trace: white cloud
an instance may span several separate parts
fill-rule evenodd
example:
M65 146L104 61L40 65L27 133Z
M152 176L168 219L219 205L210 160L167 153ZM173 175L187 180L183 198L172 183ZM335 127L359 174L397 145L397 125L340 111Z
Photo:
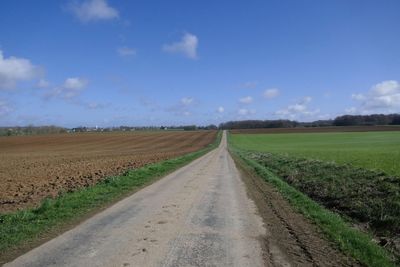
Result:
M64 83L62 89L63 87L63 96L64 98L69 99L74 97L80 94L83 89L85 88L88 83L87 79L79 78L74 77L76 78L67 78Z
M345 110L346 114L356 114L357 112L357 108L355 107L351 107L346 109Z
M179 116L183 115L184 116L189 116L193 113L191 111L193 103L194 103L194 99L190 97L185 97L181 99L180 100L177 104L166 108L165 110Z
M63 86L65 89L72 90L80 90L84 88L87 84L88 82L86 79L74 77L75 78L67 78L64 83Z
M189 33L185 33L182 38L181 41L170 44L167 44L163 45L163 50L167 52L174 53L180 53L191 59L197 59L197 52L198 40L197 36L194 35Z
M274 98L278 96L280 92L279 91L277 88L272 88L270 89L266 89L263 94L263 95L266 99L270 99Z
M32 64L28 59L22 58L13 57L13 56L6 58L3 56L3 52L4 51L0 50L0 89L14 89L18 81L27 81L39 77L41 72L40 68Z
M295 119L301 116L310 116L317 115L320 111L319 109L311 110L309 109L308 104L312 101L312 97L306 96L296 103L288 106L275 112L274 114L282 118Z
M192 98L185 97L181 99L181 104L185 106L188 106L193 103L193 98Z
M352 94L351 97L353 100L359 100L360 101L365 99L365 96L362 94Z
M400 82L393 80L387 80L372 86L368 92L364 94L352 94L352 99L356 101L360 102L360 107L352 109L353 113L359 113L364 114L376 112L381 112L385 113L398 112L400 111Z
M223 113L225 111L224 107L221 106L217 108L217 112L219 113Z
M80 3L76 2L71 3L69 7L70 11L79 19L84 22L103 20L107 20L114 19L119 17L119 11L114 8L108 5L107 0L86 0Z
M37 87L44 89L49 87L50 86L50 82L44 79L40 79L37 84Z
M244 108L242 108L238 110L238 114L241 118L242 117L254 114L257 112L253 109L251 110Z
M117 48L117 53L122 57L126 57L135 56L136 54L136 50L132 48L126 47L121 47Z
M244 109L239 109L238 112L238 114L242 116L247 115L249 111L247 110L249 109L246 109L242 108Z
M399 82L392 80L387 80L389 81L384 81L380 83L377 84L371 88L371 90L374 95L381 96L391 95L400 93L400 86Z
M0 117L3 117L7 115L12 112L13 109L12 109L10 105L7 101L3 100L0 99Z
M53 89L45 94L45 98L60 97L67 100L74 98L80 94L86 87L88 83L87 79L77 77L73 77L71 78L67 78L61 86L53 88Z
M249 104L253 102L253 98L250 96L245 96L247 97L240 98L239 101L240 103L245 104Z

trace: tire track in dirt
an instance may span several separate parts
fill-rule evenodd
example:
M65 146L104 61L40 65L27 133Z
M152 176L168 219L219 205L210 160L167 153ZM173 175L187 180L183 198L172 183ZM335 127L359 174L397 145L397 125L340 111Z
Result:
M329 241L325 240L317 227L300 214L293 210L289 203L283 198L277 190L250 171L238 158L236 162L243 174L242 177L247 187L249 196L254 200L260 213L263 218L267 232L266 236L263 240L265 253L265 258L268 266L330 266L334 267L339 266L361 266L359 263L339 252Z

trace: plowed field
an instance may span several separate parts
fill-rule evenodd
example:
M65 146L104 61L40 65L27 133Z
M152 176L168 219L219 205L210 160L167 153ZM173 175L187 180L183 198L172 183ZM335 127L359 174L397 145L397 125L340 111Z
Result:
M34 206L47 196L55 196L61 192L66 192L92 185L109 176L120 174L129 169L137 168L147 164L171 158L201 149L215 140L217 131L204 131L200 132L153 132L131 133L93 133L49 135L44 136L0 137L0 212L6 212Z

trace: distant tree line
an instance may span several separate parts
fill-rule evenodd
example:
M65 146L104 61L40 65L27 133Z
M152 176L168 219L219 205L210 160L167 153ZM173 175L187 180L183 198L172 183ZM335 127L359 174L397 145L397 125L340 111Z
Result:
M265 128L291 128L296 127L300 124L298 122L289 120L244 120L242 121L230 121L223 123L222 122L219 126L220 129L246 129Z
M88 127L82 126L69 129L52 125L48 126L35 126L31 125L22 127L21 126L11 127L0 127L0 136L28 135L45 134L65 133L68 132L103 132L153 130L155 131L164 130L180 130L184 131L203 130L232 129L246 129L269 128L284 128L307 127L318 127L341 126L363 126L386 125L400 125L400 114L374 114L370 115L345 115L337 117L332 120L319 120L311 122L301 122L290 120L254 120L232 121L221 123L218 127L212 124L204 126L191 125L171 126L149 126L137 127L129 126L107 127Z
M172 130L192 131L197 130L216 130L219 128L215 125L211 124L206 126L187 125L177 126L142 126L138 127L128 126L106 127L90 127L82 126L71 128L66 128L55 126L31 126L33 125L26 126L4 127L0 127L0 136L9 136L26 135L49 134L65 133L94 132L116 132L139 131L149 131Z
M373 114L371 115L346 115L337 117L333 120L319 120L312 122L301 122L289 120L254 120L232 121L225 122L220 124L219 127L221 129L246 129L269 128L284 128L307 127L318 127L341 126L363 126L386 125L400 125L400 114L391 114L387 115L381 114Z
M160 129L163 130L182 130L186 131L203 130L216 130L219 128L215 125L211 124L210 125L204 126L191 125L175 126L161 126Z
M0 136L8 136L23 135L27 135L48 134L63 133L68 132L66 128L51 125L49 126L36 126L28 125L30 126L26 126L20 127L22 126L8 127L0 127Z
M348 115L340 116L334 119L333 124L335 126L363 126L384 125L400 125L400 114L391 114L387 115L381 114L373 114L371 115Z
M128 126L106 127L89 127L81 126L69 129L68 131L71 132L114 132L123 131L121 132L130 131L148 131L171 130L180 130L184 131L205 130L216 130L219 128L215 125L200 126L194 125L183 125L179 126Z

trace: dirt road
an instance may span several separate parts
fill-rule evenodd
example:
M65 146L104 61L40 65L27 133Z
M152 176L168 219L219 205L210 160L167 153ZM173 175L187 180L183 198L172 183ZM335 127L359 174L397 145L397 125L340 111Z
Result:
M227 150L226 134L224 133L220 146L213 151L98 214L75 228L31 251L5 266L157 266L323 266L359 266L359 264L343 255L321 236L317 227L295 211L272 186L242 167L240 173Z
M262 220L257 214L256 206L247 196L245 186L233 161L226 149L226 137L224 133L220 147L213 151L93 217L82 224L20 257L5 266L260 266L264 265L260 240L265 233Z

